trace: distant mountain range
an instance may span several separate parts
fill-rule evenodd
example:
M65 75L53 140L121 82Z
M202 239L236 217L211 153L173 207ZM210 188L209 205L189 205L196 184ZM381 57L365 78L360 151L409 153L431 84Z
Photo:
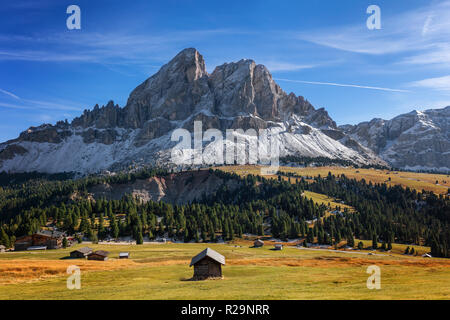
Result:
M264 129L278 133L281 156L325 157L350 161L360 165L391 165L399 168L449 171L450 134L448 123L450 108L405 114L388 121L376 119L353 126L349 125L338 127L324 109L315 109L307 100L292 93L287 94L275 83L268 69L249 59L217 66L211 74L207 73L202 54L191 48L182 51L156 73L131 92L126 105L122 108L110 101L106 106L95 106L70 122L59 122L55 125L46 124L23 131L18 138L0 144L0 171L19 172L35 171L48 173L65 172L93 173L105 170L113 171L146 165L169 166L171 150L176 143L171 141L171 133L178 128L193 130L194 121L202 121L204 130L214 128L223 131L227 129Z
M391 120L374 119L369 122L363 122L357 125L349 125L341 126L340 129L348 135L366 147L372 150L384 160L394 167L412 170L427 170L450 171L450 106L442 109L431 109L423 112L415 111L397 116Z

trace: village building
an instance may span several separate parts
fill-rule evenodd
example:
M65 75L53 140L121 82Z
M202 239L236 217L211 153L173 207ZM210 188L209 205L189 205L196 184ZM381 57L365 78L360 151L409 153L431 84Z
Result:
M4 245L0 245L0 252L5 252L6 251L6 247Z
M57 231L46 230L42 230L32 235L29 235L18 238L15 243L15 250L18 251L26 250L30 247L45 247L48 249L55 249L62 248L63 242L64 236L65 238L65 233Z
M84 247L70 252L70 257L73 258L86 258L89 254L93 252L93 249L92 249L88 247Z
M274 250L282 250L283 249L283 245L281 244L275 244L274 246Z
M254 247L263 247L264 245L264 241L263 241L259 239L258 239L254 241Z
M128 259L130 255L130 253L128 252L120 252L119 255L119 259Z
M88 259L89 260L93 260L104 261L108 260L108 258L109 252L101 250L97 250L99 251L91 252L91 253L87 255Z
M32 251L41 250L45 250L48 248L45 246L33 246L29 247L25 250Z
M193 280L202 280L210 278L222 278L222 265L225 265L225 257L213 250L209 248L207 248L194 257L193 257L191 261L190 266L194 266L194 273Z

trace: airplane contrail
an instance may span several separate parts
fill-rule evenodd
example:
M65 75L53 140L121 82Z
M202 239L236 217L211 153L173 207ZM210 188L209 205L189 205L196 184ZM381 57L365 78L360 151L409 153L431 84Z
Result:
M307 84L324 85L343 87L347 87L358 88L376 90L386 91L393 92L411 92L408 90L396 89L379 87L367 86L351 84L344 84L328 82L305 81L297 80L285 79L279 78L274 78L274 80L279 81L283 81L290 82Z

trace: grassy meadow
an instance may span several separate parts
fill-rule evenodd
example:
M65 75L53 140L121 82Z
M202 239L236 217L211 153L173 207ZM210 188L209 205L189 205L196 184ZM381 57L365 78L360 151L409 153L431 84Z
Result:
M349 178L360 180L364 179L368 182L377 183L385 183L389 185L398 185L415 189L419 191L423 189L427 191L432 191L438 194L447 194L450 184L450 175L440 174L417 173L413 172L394 171L373 169L360 169L340 167L308 167L304 168L292 167L286 167L282 166L279 170L283 172L289 172L294 173L299 176L307 177L326 176L330 172L335 175L339 175L343 174ZM228 166L218 167L216 168L228 172L234 172L240 175L245 175L250 174L259 175L262 167L250 165L240 165L238 166ZM274 178L277 176L266 176ZM291 178L293 182L296 180Z
M0 299L252 299L436 299L450 299L450 261L443 259L431 259L378 252L374 255L367 255L368 251L340 252L321 250L299 249L293 246L287 246L281 251L272 251L273 244L269 242L262 248L251 248L251 242L242 240L227 244L184 244L106 245L88 245L94 249L102 249L110 252L110 259L106 261L90 261L82 259L66 259L70 251L83 245L77 245L71 248L38 252L14 252L0 253ZM223 268L224 280L189 281L194 271L189 266L190 259L206 247L210 247L226 257L226 264ZM67 275L66 270L69 265L78 265L81 270L81 290L69 290L66 286ZM381 290L369 290L366 286L368 275L365 271L369 265L378 265L381 269ZM128 251L132 254L130 260L118 260L118 253L122 251Z

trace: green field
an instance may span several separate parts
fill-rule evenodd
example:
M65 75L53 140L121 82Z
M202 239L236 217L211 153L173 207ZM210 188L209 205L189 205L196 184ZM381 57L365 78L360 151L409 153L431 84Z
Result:
M299 249L287 246L283 251L271 251L271 244L259 249L250 248L250 242L240 241L232 244L148 244L140 246L132 245L92 245L93 249L103 249L111 252L111 259L106 262L64 259L73 248L40 252L9 252L0 254L0 299L450 299L450 262L445 259L429 259L392 254L367 255L363 254ZM194 272L189 266L190 258L208 246L222 254L227 258L227 265L223 267L224 280L188 281ZM66 268L70 265L79 265L82 273L80 290L67 290L66 285ZM370 290L365 286L368 275L365 271L369 265L378 265L381 269L381 290ZM131 260L115 260L120 251L131 251Z
M340 167L305 167L307 168L281 166L278 170L287 173L291 173L298 176L313 177L321 176L324 177L330 172L334 175L339 175L343 174L349 178L353 179L369 181L373 183L385 183L390 186L399 185L420 191L424 190L428 191L432 191L437 194L447 194L450 187L450 175L396 171L371 169L360 169ZM235 166L224 166L216 168L228 172L233 172L242 176L250 174L257 175L261 175L261 167L254 165L237 165ZM266 178L278 178L275 175L271 176L270 175ZM287 176L282 178L287 181ZM293 183L296 178L292 178Z

